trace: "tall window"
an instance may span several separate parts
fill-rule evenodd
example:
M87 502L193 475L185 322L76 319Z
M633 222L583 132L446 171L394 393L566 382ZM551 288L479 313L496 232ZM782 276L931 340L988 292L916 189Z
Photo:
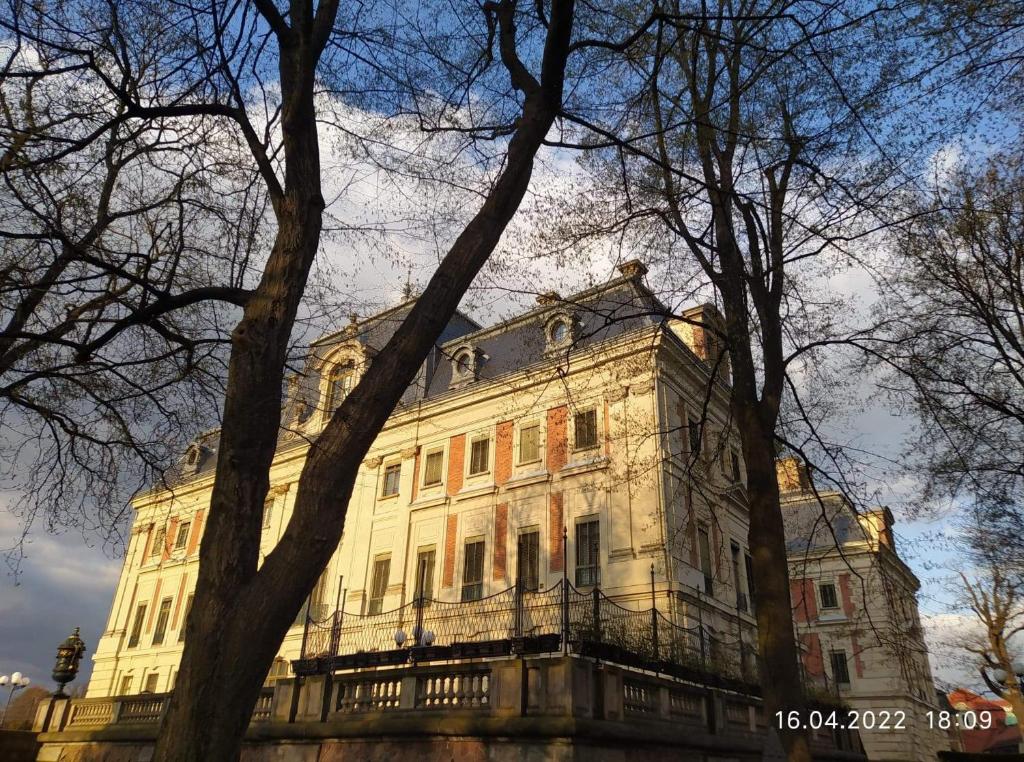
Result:
M443 459L444 451L440 449L427 453L424 464L424 486L427 487L441 484L443 472Z
M730 545L733 585L734 583L736 594L736 604L739 611L747 611L747 603L746 596L743 591L743 575L741 572L741 552L739 547L735 542L731 542Z
M155 693L157 690L159 678L159 672L153 672L146 677L143 690L144 693Z
M152 546L150 550L150 557L157 557L161 556L166 546L166 527L160 527L155 532Z
M172 599L169 597L162 600L158 611L157 620L152 643L155 645L159 645L163 643L165 638L171 610Z
M129 674L130 675L123 675L121 679L118 693L121 695L129 695L132 687L133 676Z
M272 496L268 496L264 501L262 519L262 527L265 529L270 527L271 523L275 498Z
M594 586L600 584L600 548L599 521L595 519L582 522L576 524L576 567L575 580L577 586Z
M731 477L733 481L737 482L741 480L741 466L738 452L735 450L730 450L731 464Z
M384 497L394 496L399 494L401 471L401 463L395 463L385 467L382 495Z
M521 427L519 441L519 459L520 463L528 463L540 460L540 428L537 424Z
M574 417L574 445L576 450L590 449L598 446L597 419L597 413L596 409L592 409L585 411L577 412Z
M137 607L127 647L130 648L137 647L140 640L145 618L147 607L147 603L140 603Z
M390 571L390 556L383 556L375 559L372 572L370 595L367 612L372 615L381 613L383 606L383 602L387 587Z
M706 528L701 527L698 531L698 545L700 564L704 579L704 592L709 595L713 595L713 571L712 567L709 534Z
M420 550L417 555L415 586L417 600L422 600L424 605L428 605L433 595L433 583L435 560L436 554L434 548Z
M832 670L833 680L839 685L849 685L851 681L849 672L846 652L843 650L833 650L830 654L830 659Z
M187 543L191 527L191 522L187 521L181 523L178 528L174 548L176 550L182 550L186 548Z
M749 609L752 614L755 610L754 601L755 586L754 581L753 564L752 559L749 553L744 553L744 559L747 585L747 589Z
M186 600L178 636L178 641L182 643L185 639L186 626L192 605L194 594L190 593Z
M479 600L483 593L484 551L485 545L483 539L473 539L466 542L464 554L464 560L462 594L462 601Z
M819 586L820 601L822 609L838 609L838 598L836 589L834 583L821 583Z
M701 443L701 422L688 419L688 438L689 452L691 456L699 454Z
M330 373L326 408L328 412L333 412L342 402L354 386L355 371L353 361L349 360L335 366Z
M489 470L489 446L490 440L487 438L472 440L469 474L473 475L485 473Z
M327 588L328 571L326 569L319 578L310 595L310 605L309 609L311 618L318 622L325 619L328 614L328 605L325 599Z
M539 531L533 530L519 534L518 543L518 577L522 582L525 590L534 591L540 589L539 566Z

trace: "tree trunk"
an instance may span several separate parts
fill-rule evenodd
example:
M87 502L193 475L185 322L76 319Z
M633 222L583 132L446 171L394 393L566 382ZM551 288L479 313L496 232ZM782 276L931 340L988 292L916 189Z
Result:
M281 225L263 280L234 334L227 394L210 515L200 549L200 570L177 684L157 742L155 762L232 762L240 757L242 739L267 671L288 629L338 545L351 492L363 458L513 216L528 188L533 161L560 107L574 11L573 0L557 0L552 5L539 81L532 78L515 55L514 3L500 3L494 11L500 26L502 60L518 89L527 93L521 118L509 145L506 164L481 208L452 246L414 307L310 448L299 482L292 516L281 538L257 572L262 509L280 421L283 366L295 312L318 241L323 200L319 195L319 161L312 107L312 77L294 77L308 94L308 121L290 121L286 111L281 124L302 132L288 157L287 188L309 189L293 203L290 195L276 206Z

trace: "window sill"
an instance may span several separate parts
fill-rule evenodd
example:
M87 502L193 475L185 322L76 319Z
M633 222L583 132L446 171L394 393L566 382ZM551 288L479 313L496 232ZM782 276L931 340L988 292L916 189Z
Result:
M542 470L535 470L514 476L505 483L504 487L519 487L545 482L550 480L550 474Z
M474 485L462 488L454 497L457 501L490 494L497 493L497 486L492 482L481 485Z
M446 500L446 496L443 492L435 495L431 495L426 497L421 496L416 500L410 503L409 507L414 510L432 507L444 504Z
M569 476L599 469L607 468L610 462L608 457L600 455L594 457L586 460L575 460L569 463L559 472L561 476Z

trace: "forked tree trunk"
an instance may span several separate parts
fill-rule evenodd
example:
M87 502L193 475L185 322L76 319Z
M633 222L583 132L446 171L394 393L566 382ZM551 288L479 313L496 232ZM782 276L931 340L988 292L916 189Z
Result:
M261 283L234 333L226 400L209 519L201 544L199 573L177 684L157 742L155 762L231 762L239 758L242 739L268 669L288 629L338 545L348 502L361 461L516 211L528 186L534 159L560 107L574 11L573 0L557 0L552 4L539 79L531 76L515 52L514 2L489 5L497 20L502 60L517 88L525 93L524 107L508 149L506 164L478 213L455 242L410 313L309 449L297 490L293 514L282 537L257 572L262 509L280 421L283 368L295 312L318 243L323 202L319 192L319 159L311 87L316 63L308 39L292 57L305 68L284 72L290 58L282 54L282 91L295 110L283 112L287 164L285 198L275 205L280 231ZM298 88L299 97L289 101L289 87ZM313 23L309 36L319 36Z

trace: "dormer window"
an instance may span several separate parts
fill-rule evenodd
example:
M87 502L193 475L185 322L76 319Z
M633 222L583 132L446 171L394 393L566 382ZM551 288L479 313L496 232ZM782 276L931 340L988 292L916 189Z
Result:
M568 312L560 311L551 316L545 323L546 352L553 352L567 349L578 339L577 322L574 316Z
M193 474L198 472L201 465L205 447L196 443L192 443L186 450L182 459L185 472Z
M452 356L452 377L450 388L457 388L479 379L479 372L485 358L483 351L476 347L464 345L456 349Z
M355 385L355 363L351 360L340 362L331 369L328 379L328 385L325 409L328 413L332 413L342 402Z

